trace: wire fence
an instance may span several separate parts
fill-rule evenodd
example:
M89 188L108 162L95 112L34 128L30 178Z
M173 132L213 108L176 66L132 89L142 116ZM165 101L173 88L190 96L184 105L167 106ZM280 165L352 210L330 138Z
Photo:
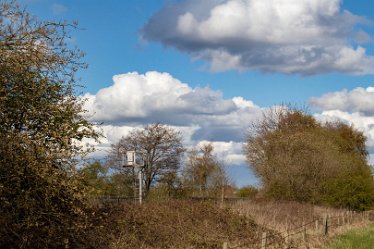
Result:
M353 224L374 218L374 212L372 211L357 212L353 211L348 211L338 215L332 216L327 215L323 218L318 218L314 219L295 227L291 230L288 229L280 232L263 232L258 238L256 243L234 243L224 242L222 248L227 249L245 248L258 249L283 248L291 249L304 248L308 248L308 242L310 237L327 236L332 232L331 230L344 226Z
M98 196L90 199L92 200L90 201L95 201L102 204L124 204L133 202L134 203L138 203L138 197L136 196ZM237 203L241 201L245 201L250 199L247 198L231 197L218 198L214 197L184 197L180 199L183 200L187 200L197 202L209 202L217 204L222 204L220 203L228 204ZM165 199L172 200L179 200L178 198L174 198L170 197ZM152 201L152 199L150 200L146 199L143 201Z
M224 241L221 248L226 249L246 248L253 249L266 249L285 248L289 249L308 248L308 243L311 238L328 236L334 229L338 229L340 227L350 225L366 220L374 219L374 211L357 212L353 211L346 211L333 216L327 214L323 217L313 218L309 220L305 220L302 224L296 224L288 223L289 228L281 231L276 231L263 227L263 231L259 231L257 238L253 239L243 237L240 241L230 241L230 236L225 236L218 238L212 238L212 240L217 240ZM102 204L121 204L135 202L134 197L112 196L102 196L94 199ZM190 198L191 201L212 201L216 203L220 202L218 198L198 198ZM236 198L232 198L230 199L225 199L225 202L236 202L241 201L244 199Z

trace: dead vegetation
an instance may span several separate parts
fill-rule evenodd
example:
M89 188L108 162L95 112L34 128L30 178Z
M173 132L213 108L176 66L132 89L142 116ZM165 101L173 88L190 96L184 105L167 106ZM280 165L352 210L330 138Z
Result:
M274 230L280 232L288 229L291 230L302 225L305 222L324 217L327 211L331 215L339 212L339 210L319 207L314 206L310 204L302 204L295 202L266 201L241 201L233 204L233 209L238 211L241 214L251 218L255 223Z
M250 201L240 201L230 206L240 214L253 220L256 224L260 226L276 232L282 241L283 248L320 248L330 237L343 232L354 227L359 227L368 223L374 216L369 212L363 213L350 211L346 209L338 209L295 202L277 201L269 201L254 200ZM328 235L325 235L325 220L328 216ZM267 238L272 238L272 235L268 235ZM274 247L265 247L269 249Z
M93 230L93 234L101 234L102 236L94 238L98 247L105 248L222 248L224 242L228 242L232 245L241 245L250 248L255 245L259 246L261 235L265 230L268 234L276 234L270 230L255 224L253 220L239 214L228 208L221 208L214 204L206 202L180 201L170 201L166 202L149 202L142 205L132 204L127 204L102 208L99 211L101 218L96 220L97 224ZM276 235L274 241L278 241Z

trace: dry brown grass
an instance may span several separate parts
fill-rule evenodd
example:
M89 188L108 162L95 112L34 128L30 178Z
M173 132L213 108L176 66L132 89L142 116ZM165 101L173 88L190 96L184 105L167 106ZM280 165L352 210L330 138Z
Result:
M308 204L302 204L295 202L286 202L264 201L242 201L233 205L233 209L238 211L241 214L251 218L255 221L255 223L276 231L280 232L288 229L292 230L300 226L305 222L309 222L318 218L323 218L323 214L327 212L334 214L338 211L336 210L333 211L326 208L315 207L315 206Z
M348 210L342 209L337 209L293 202L265 201L243 201L233 204L232 208L242 215L250 218L257 224L277 232L279 236L283 238L284 242L284 248L320 248L330 237L343 232L353 227L362 226L368 221L362 218L361 214L352 212L348 214ZM329 236L324 236L323 220L327 214L329 217ZM316 225L316 220L318 223L318 228ZM304 237L304 229L306 232ZM345 216L343 221L343 215Z

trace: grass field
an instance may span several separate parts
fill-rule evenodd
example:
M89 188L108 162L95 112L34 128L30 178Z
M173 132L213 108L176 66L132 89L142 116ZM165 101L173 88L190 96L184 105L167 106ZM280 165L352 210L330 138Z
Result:
M322 249L373 249L374 247L374 224L361 228L352 230L340 235L334 239L329 243Z

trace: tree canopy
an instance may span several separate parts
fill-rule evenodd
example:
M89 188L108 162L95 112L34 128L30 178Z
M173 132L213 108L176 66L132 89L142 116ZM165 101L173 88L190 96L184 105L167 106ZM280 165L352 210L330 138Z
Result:
M374 184L372 174L372 170L367 161L367 152L365 144L366 139L362 132L358 131L354 127L338 121L321 124L312 116L300 110L283 108L273 110L269 113L265 113L263 119L254 126L247 139L247 143L245 147L246 155L250 166L262 181L265 194L273 198L316 203L323 203L336 206L360 209L367 208L373 204L374 190Z
M180 166L181 157L185 150L182 144L182 138L181 133L170 127L162 124L157 123L155 124L148 125L141 129L137 129L131 132L128 136L121 138L117 144L112 145L112 150L109 157L110 157L109 163L115 166L116 168L121 160L121 156L119 152L121 148L127 151L133 151L144 152L147 159L144 169L144 176L145 196L150 191L151 186L157 182L162 181L172 185L175 178L176 179L177 172ZM131 171L125 170L124 174L131 174Z

